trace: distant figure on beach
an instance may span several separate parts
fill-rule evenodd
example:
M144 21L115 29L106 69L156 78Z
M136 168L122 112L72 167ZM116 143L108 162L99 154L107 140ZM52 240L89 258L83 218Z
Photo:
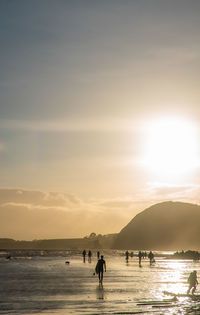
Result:
M129 252L127 250L125 253L126 259L127 264L128 263L129 257Z
M100 257L100 253L101 252L97 251L97 259L101 258Z
M106 273L106 263L104 259L104 257L105 256L101 255L101 259L99 259L96 265L95 270L96 274L98 274L99 284L101 284L102 286L103 280L103 274L104 270Z
M138 255L139 261L139 265L141 268L141 262L142 256L143 256L141 251L139 251Z
M197 271L195 270L191 272L188 278L189 286L188 291L187 289L187 293L188 295L191 289L192 289L192 293L193 295L196 289L197 283L198 285L197 276Z
M92 254L91 250L89 250L88 255L88 262L91 263L91 260Z
M144 260L144 252L142 252L142 257Z
M83 259L84 264L85 262L86 252L85 248L82 253Z
M155 262L154 255L151 250L148 255L148 257L150 261L150 265L151 265Z

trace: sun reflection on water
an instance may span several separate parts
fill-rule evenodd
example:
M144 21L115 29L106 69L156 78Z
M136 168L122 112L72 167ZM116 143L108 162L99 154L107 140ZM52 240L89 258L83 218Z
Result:
M172 292L176 294L185 294L187 290L187 280L186 282L187 277L186 272L187 266L186 262L182 261L183 262L178 261L174 260L176 261L168 261L165 266L166 270L162 276L162 283L161 288L163 291L167 291Z

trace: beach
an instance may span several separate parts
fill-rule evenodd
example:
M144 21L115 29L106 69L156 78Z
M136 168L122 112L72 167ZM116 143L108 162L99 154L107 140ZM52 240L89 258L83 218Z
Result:
M186 293L188 286L187 279L190 272L195 269L198 276L200 273L200 264L198 261L186 260L175 260L167 259L157 252L155 265L150 266L149 259L142 259L142 267L139 267L137 256L130 257L128 263L126 261L122 251L106 251L103 253L107 266L107 271L104 275L103 287L99 286L97 275L93 275L97 259L94 250L91 264L86 258L85 264L82 259L81 251L63 251L61 255L42 255L38 256L22 255L18 257L12 257L9 260L4 257L0 257L0 314L78 314L136 314L141 313L156 314L188 314L188 312L196 314L195 310L200 309L200 299L195 301L190 297L185 296L179 297L177 301L171 301L172 296L167 296L162 292L167 291L174 293L181 294ZM198 287L196 294L200 292ZM69 260L69 264L65 263Z

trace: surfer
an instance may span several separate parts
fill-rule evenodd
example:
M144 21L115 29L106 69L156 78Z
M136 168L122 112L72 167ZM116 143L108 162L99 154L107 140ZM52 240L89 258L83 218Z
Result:
M97 275L98 273L99 283L100 284L102 285L103 279L103 274L104 270L106 273L106 263L104 259L103 260L104 256L102 255L101 254L101 259L99 259L96 265L95 271Z
M196 289L197 283L198 285L197 276L197 271L195 270L191 272L188 278L189 286L188 291L187 289L187 293L188 295L191 289L192 289L192 293L193 295Z

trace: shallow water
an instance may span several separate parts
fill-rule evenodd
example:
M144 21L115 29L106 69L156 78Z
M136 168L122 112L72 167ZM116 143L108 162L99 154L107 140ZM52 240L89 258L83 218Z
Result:
M96 262L96 258L93 258L91 264L86 260L83 264L81 254L76 252L66 252L65 257L57 256L50 256L42 257L38 256L28 257L20 257L9 260L0 257L0 314L60 314L134 314L140 312L151 314L200 314L200 300L194 301L189 297L179 297L177 302L161 305L154 304L150 305L137 305L142 302L153 301L163 301L173 297L164 295L163 291L168 291L176 293L186 293L188 287L187 280L189 274L192 270L196 269L199 276L200 274L200 262L194 262L190 260L170 260L160 257L156 257L156 262L154 266L149 266L149 259L143 259L141 268L139 267L137 257L130 258L127 264L125 258L120 252L110 252L103 253L107 264L107 271L104 275L104 282L103 287L99 287L97 276L93 275ZM64 263L67 260L71 261L69 265ZM197 289L196 294L200 294Z

